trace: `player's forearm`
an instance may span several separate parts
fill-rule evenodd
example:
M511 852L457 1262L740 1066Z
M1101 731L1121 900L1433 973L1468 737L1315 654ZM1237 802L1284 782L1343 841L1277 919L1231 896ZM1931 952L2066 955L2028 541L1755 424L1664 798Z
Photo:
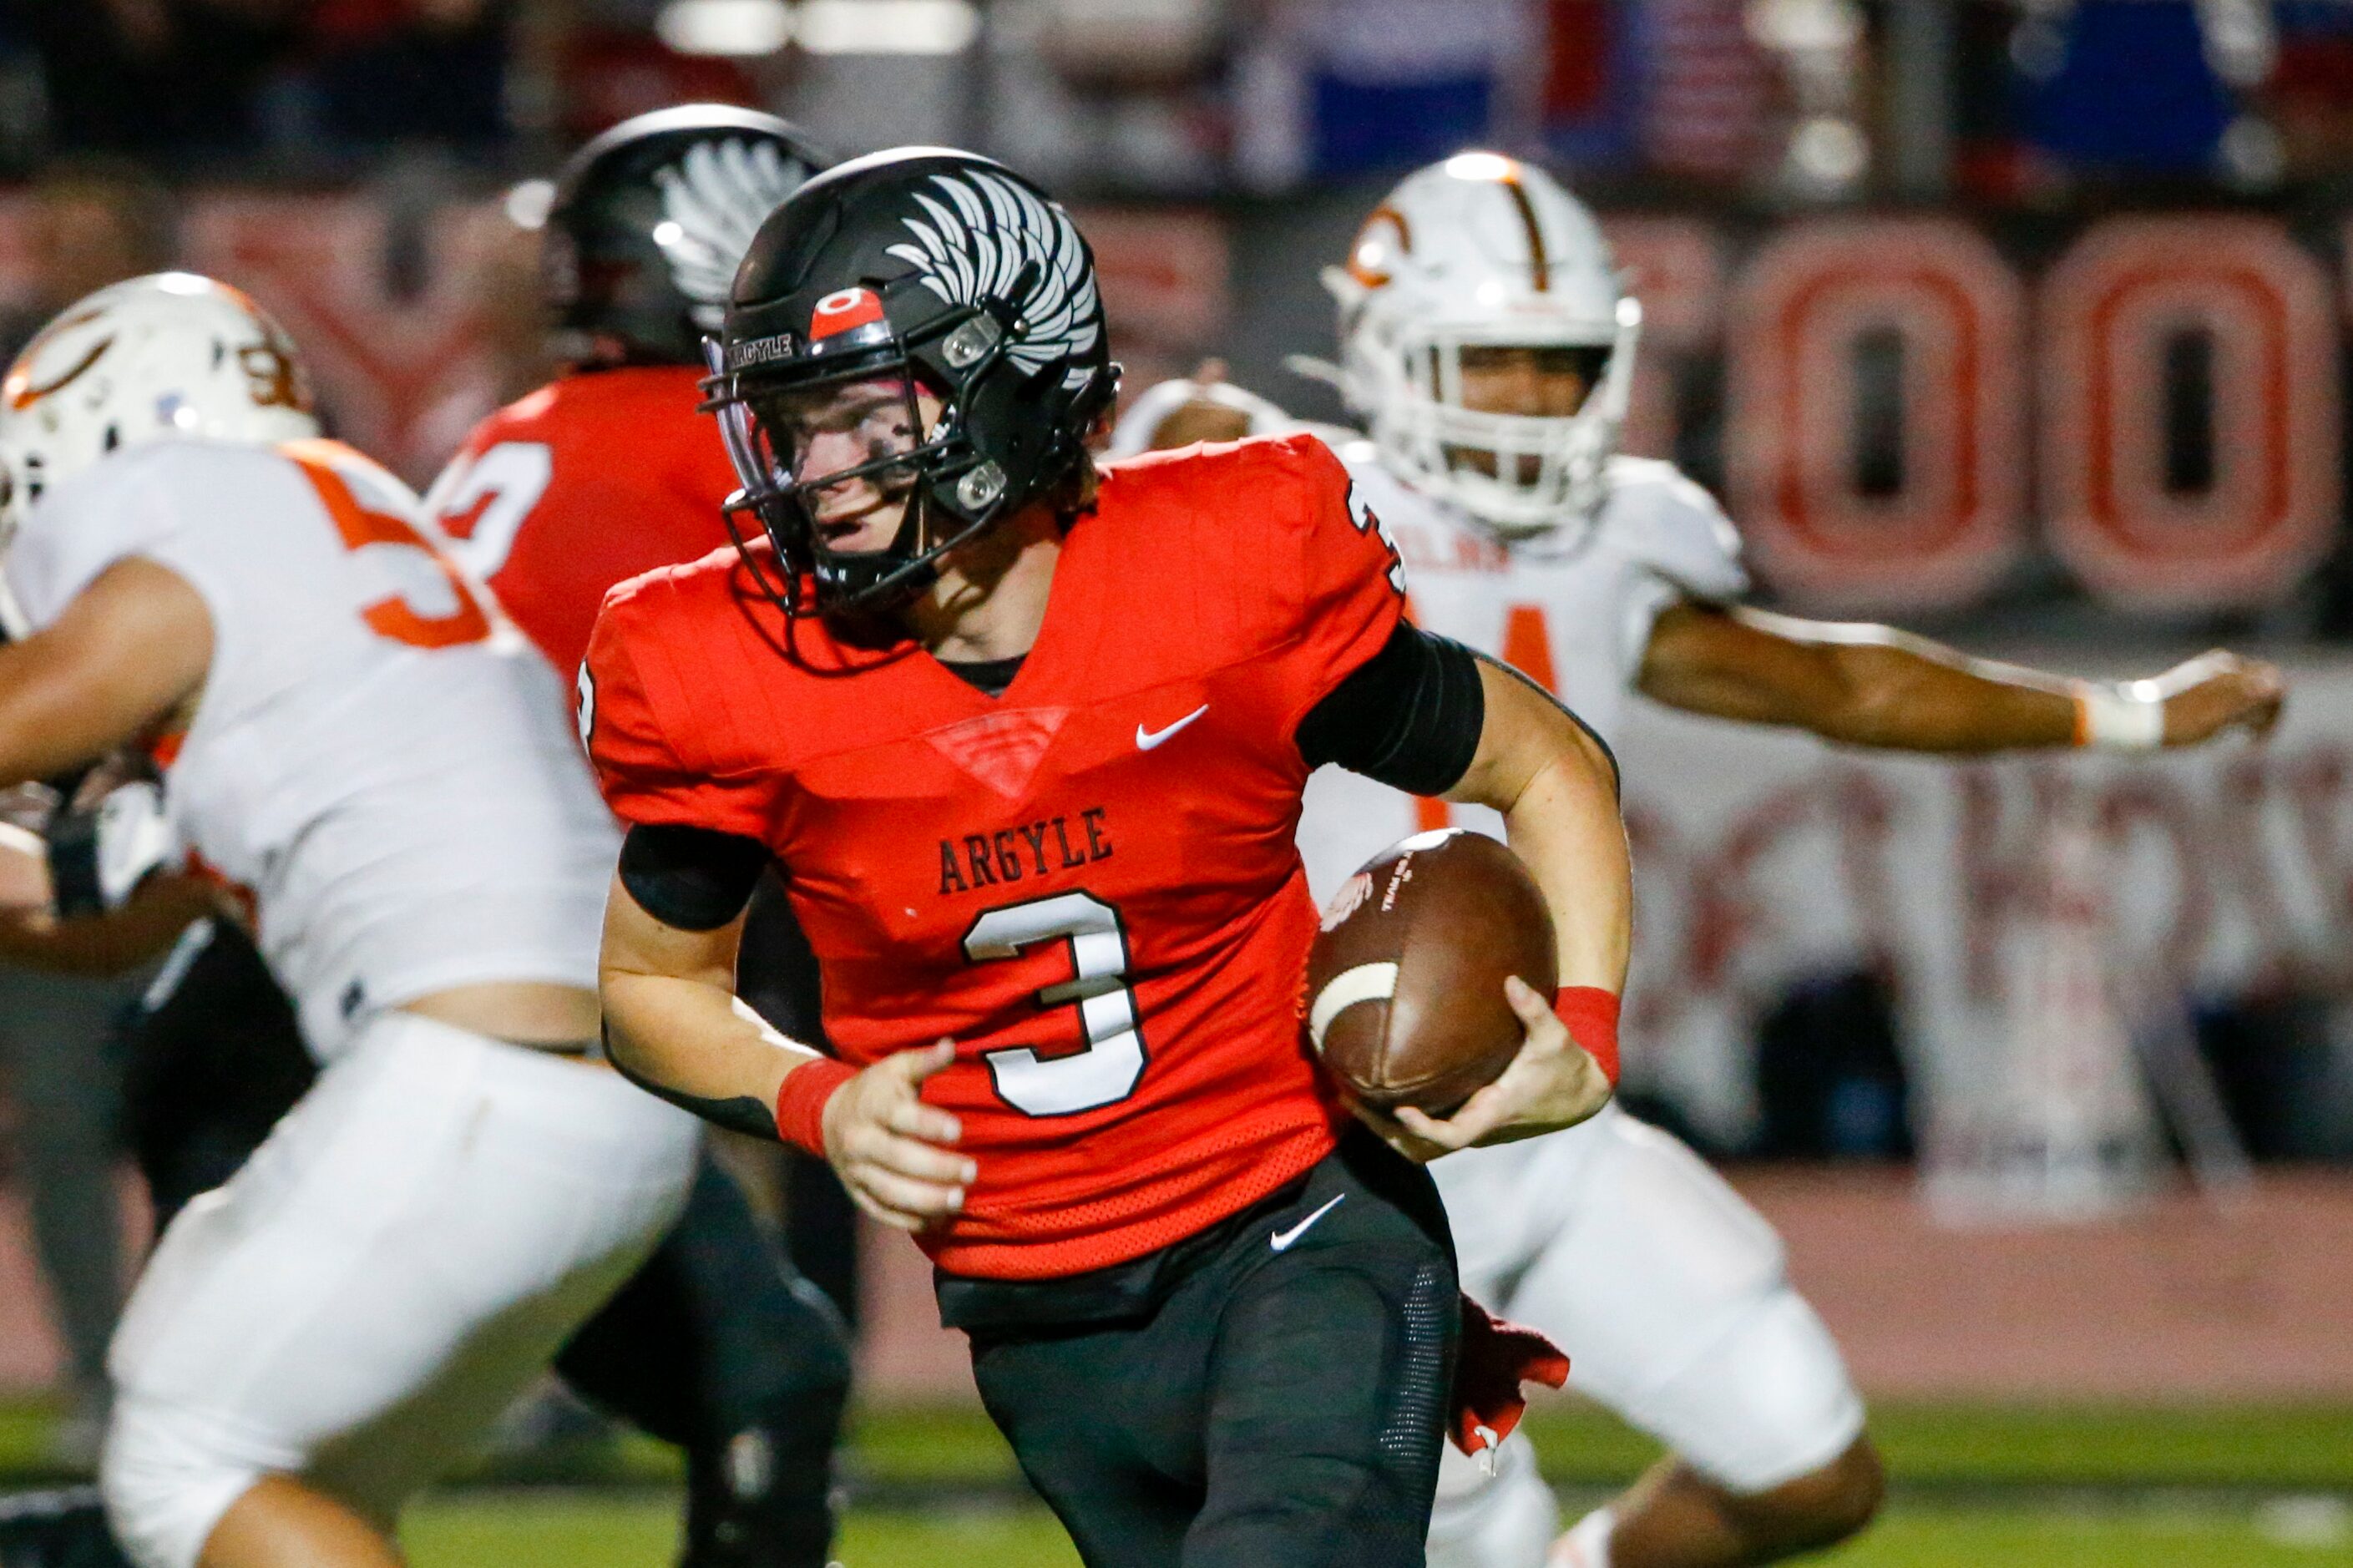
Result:
M1990 661L1975 660L1903 634L1893 634L1887 645L1841 648L1849 685L1865 695L1858 706L1868 710L1842 738L1875 746L1957 753L2086 746L2126 752L2199 744L2236 731L2262 737L2276 723L2285 695L2284 677L2275 666L2217 648L2151 678L2116 683L2080 680Z
M820 1059L818 1053L795 1044L771 1028L734 995L733 984L743 918L706 931L665 924L638 901L624 876L617 874L609 889L600 961L599 988L607 1057L622 1074L650 1092L719 1125L756 1136L776 1138L776 1098L789 1071Z
M82 683L55 658L49 644L38 637L27 642L0 646L0 788L44 781L91 763L127 741L133 726L112 722L101 705L90 703Z
M1907 637L1881 644L1847 644L1832 650L1848 699L1824 711L1812 728L1826 739L1864 747L1951 754L2070 747L2077 742L2079 703L2071 683L2036 672L1963 656L1950 649Z
M1505 986L1507 998L1528 1034L1511 1067L1443 1124L1408 1108L1398 1112L1419 1159L1437 1150L1509 1141L1575 1125L1599 1112L1609 1100L1616 1074L1617 996L1622 992L1630 944L1631 871L1618 801L1615 766L1599 741L1546 694L1503 667L1482 661L1481 671L1485 713L1478 755L1450 797L1487 805L1504 815L1508 840L1538 885L1554 922L1559 990L1549 998L1517 979Z
M1623 990L1630 947L1631 884L1625 835L1613 802L1595 796L1594 781L1584 767L1564 763L1539 772L1515 804L1504 811L1507 841L1527 867L1543 892L1554 922L1561 986L1593 986L1617 994Z
M55 625L21 642L0 646L0 787L52 777L133 743L196 697L208 669L213 642L209 613L193 588L170 570L142 558L112 565L69 606Z
M1666 607L1654 621L1639 678L1641 691L1664 704L1705 716L1804 730L1837 742L1874 748L1957 754L2086 745L2126 752L2198 744L2233 731L2263 736L2276 723L2286 694L2284 673L2266 661L2216 649L2149 679L2117 685L2081 680L1971 657L1893 627L1806 621L1741 608L1683 602Z
M638 1086L720 1126L758 1137L777 1138L775 1106L787 1072L819 1057L768 1027L723 984L669 975L617 972L608 967L601 977L607 1054L616 1068Z
M1482 663L1482 675L1489 718L1478 758L1451 797L1490 806L1504 816L1509 843L1537 881L1554 920L1561 984L1622 992L1630 948L1631 891L1630 865L1612 763L1599 742L1552 700L1493 665Z
M29 853L9 830L10 839L0 850L0 877L9 890L0 900L0 957L31 969L52 973L101 974L123 973L163 953L194 921L221 912L216 893L209 884L186 877L152 877L122 907L94 917L60 920L47 905L47 868L36 841Z
M1745 608L1684 604L1664 610L1654 624L1641 675L1641 690L1663 703L1708 717L1803 730L1834 742L1873 748L1959 754L2071 745L2076 739L2080 682L1974 658L1890 626L1803 620Z
M90 764L129 740L130 733L116 734L111 727L90 725L85 714L73 715L74 703L57 700L47 688L9 685L17 668L0 665L0 789L40 782Z

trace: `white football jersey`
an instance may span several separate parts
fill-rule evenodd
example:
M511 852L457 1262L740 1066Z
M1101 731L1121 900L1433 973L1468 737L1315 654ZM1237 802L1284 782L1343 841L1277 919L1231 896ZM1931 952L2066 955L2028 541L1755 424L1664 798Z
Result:
M249 898L260 949L296 1003L313 1051L328 1058L375 1012L452 985L515 979L594 986L603 901L618 840L565 718L564 694L550 668L438 546L413 493L360 454L332 442L304 442L276 448L167 439L117 453L58 484L30 511L5 564L6 584L32 627L47 626L111 564L137 556L165 565L199 592L210 612L216 647L197 709L168 764L168 797L191 857Z
M1462 512L1408 488L1381 465L1370 442L1356 439L1335 447L1352 476L1357 498L1369 506L1404 561L1411 613L1418 626L1510 662L1543 683L1607 741L1613 736L1628 695L1634 689L1656 616L1678 600L1721 601L1740 597L1748 586L1736 532L1711 494L1667 462L1621 456L1610 458L1606 499L1592 527L1505 543ZM1298 839L1314 891L1324 900L1360 865L1398 839L1441 820L1397 790L1328 766L1310 781ZM1444 819L1501 836L1501 820L1489 811L1453 806Z

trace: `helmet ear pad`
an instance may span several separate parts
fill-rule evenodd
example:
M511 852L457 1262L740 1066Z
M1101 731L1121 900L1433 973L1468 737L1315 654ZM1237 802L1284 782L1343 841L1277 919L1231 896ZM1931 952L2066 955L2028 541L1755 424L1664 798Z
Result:
M960 372L954 363L955 331L939 336L913 355L923 374L947 390L942 426L959 432L974 460L967 466L948 460L931 485L934 504L965 522L978 522L984 510L998 504L1023 505L1054 489L1074 467L1087 460L1085 440L1110 405L1117 385L1115 366L1075 397L1064 396L1060 364L1029 372L995 348Z

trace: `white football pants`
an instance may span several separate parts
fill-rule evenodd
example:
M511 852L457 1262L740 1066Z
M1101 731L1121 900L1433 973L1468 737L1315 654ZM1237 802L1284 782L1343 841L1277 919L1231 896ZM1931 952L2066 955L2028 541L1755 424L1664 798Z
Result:
M1463 1289L1504 1317L1546 1332L1571 1356L1571 1384L1669 1446L1702 1473L1736 1492L1757 1493L1828 1466L1862 1433L1863 1408L1826 1327L1784 1279L1782 1245L1767 1223L1684 1144L1611 1106L1586 1124L1539 1139L1449 1155L1431 1164L1456 1239ZM1430 1543L1432 1568L1539 1568L1558 1519L1525 1437L1512 1439L1491 1478L1449 1447L1444 1453Z
M389 1531L403 1501L469 1453L502 1411L652 1248L681 1210L694 1171L699 1123L600 1066L522 1048L396 1011L368 1024L229 1184L192 1202L167 1228L132 1296L109 1356L117 1395L100 1475L111 1524L139 1568L189 1568L230 1504L266 1474L294 1475Z

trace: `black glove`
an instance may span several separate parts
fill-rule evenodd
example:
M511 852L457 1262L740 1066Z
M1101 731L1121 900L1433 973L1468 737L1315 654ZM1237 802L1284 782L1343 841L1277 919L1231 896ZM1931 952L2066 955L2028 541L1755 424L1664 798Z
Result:
M175 858L178 844L160 779L148 771L110 762L86 774L50 817L44 834L56 911L61 919L93 918L121 908L148 877Z

